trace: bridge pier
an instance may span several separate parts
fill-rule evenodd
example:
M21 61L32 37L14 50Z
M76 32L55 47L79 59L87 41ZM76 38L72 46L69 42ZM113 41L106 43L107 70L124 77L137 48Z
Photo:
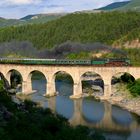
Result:
M51 97L56 95L55 82L55 81L48 82L50 81L48 81L46 86L47 88L47 92L45 96L47 96Z
M36 90L32 90L32 82L30 81L23 81L22 84L22 93L26 95L31 94L35 92L36 92Z
M81 81L79 82L74 83L73 88L73 95L69 97L72 99L77 99L82 97L82 86Z
M109 85L104 85L104 98L109 98L111 95L111 84L107 84Z
M100 98L103 99L109 99L112 93L111 88L111 82L112 76L109 72L109 75L108 73L104 73L102 76L102 78L104 82L104 96Z

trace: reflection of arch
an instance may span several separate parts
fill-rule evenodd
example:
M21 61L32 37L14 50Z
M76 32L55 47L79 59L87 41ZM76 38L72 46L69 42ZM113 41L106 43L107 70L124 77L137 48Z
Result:
M113 110L112 108L112 119L114 123L124 126L128 126L131 125L131 124L133 120L132 115L131 117L131 113L126 110L124 110L118 107L114 106L112 106Z
M56 99L56 109L57 113L61 114L62 115L66 118L69 119L73 116L74 110L74 104L73 100L70 100L69 97L63 96L57 96Z
M98 86L102 88L104 91L104 82L102 76L95 72L90 71L86 71L88 72L83 72L85 73L81 74L80 79L82 86L82 91L83 89L83 82L85 81L89 81L90 85L93 85L94 83L94 86Z
M11 76L12 72L15 72L20 75L21 81L22 82L23 82L23 78L22 75L19 71L15 69L12 69L8 71L6 75L6 79L7 79L10 85L11 85Z
M104 117L105 110L104 105L103 103L92 100L83 99L82 110L82 116L86 122L95 124L101 122ZM91 117L91 112L93 113Z
M65 92L67 92L66 95L69 95L73 93L73 89L74 81L73 76L69 73L65 71L60 71L56 72L53 76L53 80L55 83L55 91L61 94L65 94ZM56 76L60 76L58 75L61 74L63 75L59 77ZM60 78L59 80L57 79Z
M31 71L28 76L27 79L28 85L30 85L29 89L30 87L30 90L35 91L41 92L41 94L46 94L46 90L47 86L46 88L47 83L47 79L44 73L40 71L37 70ZM36 79L33 79L34 78Z

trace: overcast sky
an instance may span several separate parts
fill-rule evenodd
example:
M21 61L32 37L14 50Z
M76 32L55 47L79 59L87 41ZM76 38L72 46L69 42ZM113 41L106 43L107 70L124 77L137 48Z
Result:
M0 0L0 17L11 18L20 18L30 14L44 13L48 13L71 12L82 10L88 10L98 8L109 4L114 2L125 1L129 1L127 0Z

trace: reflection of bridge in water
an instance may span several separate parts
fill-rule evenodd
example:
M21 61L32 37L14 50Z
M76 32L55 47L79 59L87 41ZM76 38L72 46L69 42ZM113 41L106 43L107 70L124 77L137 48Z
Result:
M72 118L70 118L69 122L74 126L81 125L86 126L92 128L102 129L110 131L123 132L128 132L136 130L139 130L140 132L140 127L136 121L134 119L132 122L131 121L129 125L125 125L119 124L114 121L112 120L114 120L112 116L112 105L106 102L104 102L104 114L102 118L99 122L88 122L86 119L86 118L83 113L82 104L83 101L80 99L78 100L73 100L74 104L74 112ZM48 105L51 110L53 110L53 112L56 112L56 98L54 97L49 99L48 100Z

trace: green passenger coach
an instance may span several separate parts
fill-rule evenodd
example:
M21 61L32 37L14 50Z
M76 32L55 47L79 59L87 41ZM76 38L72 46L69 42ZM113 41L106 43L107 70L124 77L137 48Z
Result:
M25 58L21 59L17 58L10 59L12 58L0 58L0 63L3 64L17 64L24 65L22 64L27 65L85 65L102 66L130 66L131 64L130 65L130 60L126 58L114 59L110 58L112 59L100 59L84 60L77 60L61 59L35 59Z

